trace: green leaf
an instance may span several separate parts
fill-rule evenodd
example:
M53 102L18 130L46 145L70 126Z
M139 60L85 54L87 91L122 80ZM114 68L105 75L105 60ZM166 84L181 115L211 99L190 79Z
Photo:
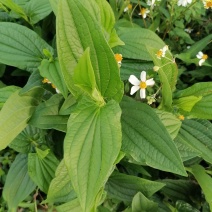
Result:
M70 94L65 100L61 107L59 111L59 115L70 115L73 110L74 110L76 105L77 105L77 101L76 101L75 97L74 97Z
M57 168L55 175L55 178L51 181L48 192L47 196L47 200L44 201L49 203L63 202L67 202L76 198L76 194L73 189L68 172L68 171L65 165L64 160L62 160Z
M59 115L59 108L63 101L63 99L62 95L58 94L54 94L50 99L45 102L41 103L36 109L31 118L29 121L29 124L34 126L38 128L45 129L54 129L65 132L67 127L67 123L69 116L67 115Z
M49 0L50 3L53 11L56 16L57 14L58 0Z
M170 172L176 173L181 175L186 176L186 173L183 166L179 153L166 129L152 108L144 104L135 101L129 98L123 98L123 101L121 102L122 114L122 119L121 117L122 125L123 141L122 150L127 153L131 155L135 160L141 163L144 163L151 167Z
M26 3L24 7L23 6L25 12L29 18L31 24L33 25L37 23L38 22L43 19L51 13L52 11L51 4L50 6L49 0L31 0L27 3Z
M90 59L90 52L89 48L87 48L84 53L82 57L80 58L78 63L74 70L74 74L73 79L76 86L80 88L83 92L85 92L96 101L104 102L104 101L101 95L97 89L94 72Z
M60 69L60 65L58 59L54 59L53 61L50 61L46 59L43 59L40 66L38 68L40 72L41 76L48 79L52 84L56 86L57 89L61 92L64 97L65 98L66 98L68 94L68 90L65 84L65 82L62 73Z
M26 154L18 154L15 160L12 164L7 175L7 176L3 191L3 196L4 198L7 202L9 209L16 208L20 202L22 202L26 197L27 199L28 195L32 193L36 186L30 178L28 174L27 163L28 163Z
M187 202L189 203L193 203L195 199L196 196L197 198L200 194L200 189L198 185L194 182L190 180L180 180L167 179L163 180L160 180L160 182L164 183L167 185L162 188L161 193L165 195L168 198L175 202L178 200L182 200Z
M71 201L56 207L57 211L58 212L69 212L71 211L76 212L80 212L82 211L82 207L81 209L78 199L75 199Z
M0 104L1 104L3 105L10 96L16 91L20 89L19 87L15 86L5 86L7 87L0 88Z
M33 71L28 80L26 85L24 86L20 92L20 94L23 94L28 91L35 87L39 86L41 87L43 86L42 79L43 79L40 75L39 71L36 69L37 70Z
M24 19L28 22L29 22L28 18L25 12L22 7L21 7L17 4L15 3L11 0L0 0L0 3L4 4L4 5L10 9L18 15Z
M118 200L131 202L135 194L140 191L141 192L147 197L151 197L154 193L161 189L165 184L144 179L134 176L127 175L116 172L109 178L109 179L107 183L106 184L105 188L109 196L113 198Z
M46 157L42 159L37 153L29 153L28 156L28 172L30 177L43 192L47 193L51 180L54 178L56 169L59 163L59 162L53 154L53 153L50 152Z
M42 60L45 56L43 53L43 49L48 49L53 55L53 49L42 39L33 31L23 26L14 23L2 22L0 24L0 62L8 65L13 66L30 71L36 70Z
M96 82L98 89L105 98L114 98L117 102L121 100L123 93L123 84L120 79L118 66L113 53L105 39L98 21L94 16L88 9L91 7L90 2L86 0L82 2L77 0L69 1L65 0L59 2L58 12L57 19L57 42L59 59L61 67L68 89L74 94L77 92L77 88L74 85L73 77L74 73L74 69L79 59L87 47L90 47L91 62L94 70Z
M140 192L138 192L134 197L132 203L132 212L142 212L140 211L147 212L153 212L158 211L158 204L152 201L147 198Z
M212 138L212 125L209 121L205 120L195 120L190 119L192 120L184 120L181 128L178 135L175 139L176 141L185 145L199 153L200 156L205 160L210 163L212 163L212 146L211 142Z
M211 34L207 36L199 41L195 42L185 53L182 53L178 55L176 55L176 57L186 62L188 60L192 58L196 57L196 55L198 52L202 50L208 45L212 38L212 35Z
M165 111L159 110L156 109L155 111L159 118L166 128L172 139L174 139L177 135L180 129L182 122L173 114Z
M202 189L204 194L205 194L206 201L207 201L210 207L210 210L212 210L212 178L206 173L205 169L201 166L196 164L197 165L192 166L190 170L189 170L194 176Z
M45 139L46 131L33 127L29 125L9 144L9 147L13 149L18 152L23 153L28 153L32 150L33 146L33 145L45 143Z
M113 48L116 46L123 45L125 45L125 43L119 38L117 33L115 29L113 29L110 35L109 41L108 42L110 47Z
M197 102L198 103L200 100L201 102L202 96L197 97L195 96L186 96L188 97L184 97L174 100L173 102L174 106L176 106L181 109L185 111L190 112Z
M39 87L35 87L34 89L27 93L21 96L19 94L19 90L12 94L6 102L0 112L0 139L1 141L0 146L0 150L1 150L7 147L12 141L27 125L27 123L34 111L39 101L39 99L43 93L43 89Z
M117 31L119 37L125 44L126 45L115 47L114 50L116 52L122 54L124 58L138 59L151 61L152 59L147 49L147 47L157 48L158 50L162 48L165 44L155 33L150 30L142 28L135 28L120 27Z
M212 112L211 108L212 100L212 83L210 82L199 82L201 83L197 83L186 89L179 91L175 94L175 98L179 98L191 96L201 97L202 96L201 100L196 103L193 107L189 114L185 114L187 115L191 118L211 119L212 119Z
M120 119L121 111L118 104L112 100L105 105L100 105L84 97L79 103L75 110L71 115L68 123L67 132L64 143L64 158L71 180L73 187L76 192L83 211L89 211L94 206L96 198L100 190L104 185L109 176L113 170L116 159L118 157L121 146L121 128Z

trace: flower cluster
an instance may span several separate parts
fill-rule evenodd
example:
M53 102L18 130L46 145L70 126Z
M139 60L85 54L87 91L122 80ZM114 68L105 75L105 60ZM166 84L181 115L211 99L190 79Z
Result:
M140 98L142 99L146 98L146 90L147 86L152 86L156 83L155 82L153 78L146 80L146 72L144 71L142 71L140 75L140 80L135 76L134 75L130 75L129 80L129 82L133 85L130 92L130 95L132 95L140 89Z
M128 5L129 6L125 7L124 12L126 12L132 10L132 4L128 4Z
M46 78L45 78L41 81L44 83L51 84L52 88L54 88L58 94L59 93L61 92L56 88L56 86L55 85L50 82L52 81L50 81Z
M122 54L116 54L114 55L117 62L120 68L122 62L123 56L122 58Z

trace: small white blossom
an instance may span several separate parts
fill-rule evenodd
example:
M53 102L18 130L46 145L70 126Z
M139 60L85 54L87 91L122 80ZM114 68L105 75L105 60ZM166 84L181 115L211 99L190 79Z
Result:
M194 29L192 29L189 27L184 30L184 31L190 34L193 30Z
M156 53L157 58L160 59L162 58L160 57L165 57L166 52L168 49L168 45L166 45Z
M124 12L127 12L128 10L132 10L132 4L128 4L128 5L129 6L125 7Z
M146 87L148 86L152 86L156 83L155 82L153 78L146 80L146 72L144 71L142 71L140 75L140 80L135 77L134 75L130 75L129 80L129 82L133 85L130 92L130 95L132 95L140 89L140 98L142 99L146 98Z
M202 65L208 57L208 55L207 54L203 54L203 52L199 51L201 52L197 52L199 53L195 56L199 59L200 59L199 64L199 66L203 66Z
M211 8L212 10L212 0L203 0L204 8L208 9Z
M147 16L147 15L150 11L149 10L145 8L141 8L140 13L137 15L141 15L143 18L144 20Z
M185 7L188 5L186 4L191 4L192 2L192 0L178 0L178 4L177 2L178 6L182 6Z

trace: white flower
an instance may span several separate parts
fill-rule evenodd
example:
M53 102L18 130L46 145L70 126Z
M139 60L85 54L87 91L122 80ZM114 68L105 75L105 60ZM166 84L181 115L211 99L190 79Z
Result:
M178 4L177 2L178 6L182 6L181 5L185 7L188 5L186 4L191 4L192 2L192 0L178 0Z
M201 52L197 52L199 53L195 56L199 59L200 59L199 64L199 66L203 66L202 65L208 57L208 55L207 54L203 54L203 52L199 51Z
M189 27L184 30L184 31L189 33L189 34L194 30Z
M125 7L124 12L127 12L128 10L132 10L132 4L128 4L128 5L129 6Z
M153 78L146 80L146 72L144 71L142 71L140 75L140 79L142 80L136 79L138 78L133 75L130 75L129 80L129 82L133 85L130 92L130 95L132 95L140 89L140 98L143 99L146 97L146 90L145 90L147 86L153 86L155 84L155 80L154 82Z
M212 8L212 0L203 0L204 8L208 9L211 8Z
M140 15L145 19L147 15L150 11L149 10L145 8L141 8L140 13L137 15Z
M162 58L160 57L165 57L166 52L168 49L168 45L166 45L156 53L157 58L160 59Z

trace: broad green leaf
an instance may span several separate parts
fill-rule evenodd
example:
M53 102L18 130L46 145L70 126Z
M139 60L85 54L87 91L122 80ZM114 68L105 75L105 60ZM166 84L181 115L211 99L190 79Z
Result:
M141 192L147 197L151 197L154 193L161 189L165 184L158 182L148 180L144 179L134 176L127 175L116 172L111 176L106 184L105 188L109 196L115 199L123 201L131 202L135 194L140 191Z
M43 159L41 159L37 153L29 153L28 156L28 172L30 177L43 192L47 193L51 180L54 178L56 169L59 163L59 162L55 156L51 152Z
M43 53L43 49L48 49L53 55L53 49L42 39L33 31L24 26L19 25L14 23L2 22L0 24L0 62L8 65L13 66L30 71L36 70L42 60L45 56Z
M27 3L26 3L24 7L23 6L25 12L27 15L29 19L31 24L33 25L37 23L38 22L43 19L51 13L52 11L51 4L50 6L49 0L31 0Z
M70 94L65 100L61 107L59 111L59 115L70 115L71 113L75 108L75 107L77 104L76 98Z
M119 37L125 44L126 45L115 47L114 50L116 52L122 54L124 58L137 59L151 61L152 59L147 49L147 47L157 48L158 50L162 48L165 44L155 33L150 30L142 28L135 28L120 27L117 31Z
M139 212L143 211L148 212L153 212L158 211L158 204L152 201L147 198L140 192L138 192L134 197L132 203L132 212Z
M182 122L173 114L165 111L159 110L155 110L156 114L157 114L161 121L164 125L169 133L172 139L174 139L177 135L180 129Z
M166 52L166 56L164 59L163 57L160 59L157 58L156 54L159 49L154 48L146 46L149 52L155 65L159 67L158 73L162 88L162 102L159 107L159 108L163 108L163 107L169 111L172 105L172 91L174 91L177 80L178 71L176 63L173 60L173 58L170 52L168 51ZM161 46L160 49L164 47L165 46Z
M67 127L68 115L59 115L59 108L63 101L63 99L62 95L58 94L55 94L48 100L42 103L37 107L30 120L29 119L29 124L34 126L38 128L45 129L54 129L65 132Z
M206 173L205 169L201 166L196 164L197 165L192 166L190 170L189 170L194 176L197 181L202 189L204 194L205 194L206 201L207 201L210 207L210 210L212 210L212 178Z
M7 87L0 88L0 105L2 105L3 107L3 105L10 96L16 91L20 89L19 87L15 86L5 86ZM0 107L1 109L1 106Z
M201 100L196 103L193 107L191 111L187 115L192 118L211 119L212 119L212 112L211 108L212 100L212 83L210 82L199 82L201 83L197 83L188 88L177 92L174 97L177 99L178 98L186 97L191 96L202 97Z
M197 198L200 194L200 189L198 185L194 182L190 180L180 180L167 179L159 181L166 184L167 185L162 188L161 193L163 194L168 198L175 202L178 200L182 200L188 202L188 203L192 203L194 200L196 196Z
M165 171L176 173L181 175L186 176L186 172L185 171L178 151L174 143L166 129L152 108L146 105L126 97L121 103L122 113L122 119L121 117L122 125L123 141L122 150L133 157L137 162L144 163L149 166Z
M98 89L105 98L114 99L117 101L121 100L123 93L123 84L120 79L118 66L113 53L103 35L100 24L91 12L87 8L91 7L88 0L84 0L83 2L76 0L69 1L65 0L59 2L57 18L57 43L59 59L61 67L68 89L74 94L76 94L77 90L76 86L74 86L73 73L74 75L74 69L79 59L87 47L90 47L91 62L94 70L96 82Z
M19 90L12 94L6 102L0 112L0 139L1 141L0 146L0 150L1 150L7 147L12 141L27 125L27 123L34 111L36 106L38 105L39 99L42 95L44 90L39 87L35 87L35 88L21 96L19 94Z
M33 71L28 80L26 85L24 86L20 92L20 94L23 94L28 91L35 87L39 86L42 87L43 85L42 81L43 79L40 75L39 71L38 70L34 70L36 71Z
M88 93L86 94L93 98L93 99L97 101L104 102L104 101L101 95L97 89L94 72L90 59L90 52L89 48L87 48L84 53L82 57L80 58L78 63L74 70L73 80L74 80L75 85L81 89L82 91Z
M113 170L115 162L119 154L121 146L121 128L120 119L121 111L118 104L113 100L109 101L106 105L99 105L87 98L83 98L79 103L75 111L73 111L68 122L67 132L64 143L64 158L71 180L73 187L76 192L83 211L89 211L96 204L95 200L99 192L104 185Z
M29 125L9 144L9 147L13 149L18 152L23 153L29 153L32 149L34 147L37 145L39 145L45 143L45 139L46 131L33 127Z
M212 136L212 125L209 121L205 120L195 120L190 119L192 120L183 120L182 125L178 135L175 139L176 141L185 145L199 153L200 156L205 160L210 163L212 163L212 142L211 144Z
M57 14L58 0L49 0L50 3L53 11L56 16Z
M46 59L43 59L40 66L38 68L40 72L41 76L48 79L52 84L56 86L56 87L62 94L65 98L66 98L68 94L68 90L65 84L65 82L62 73L60 69L60 65L58 59L54 59L53 61L50 61Z
M51 181L48 192L47 196L47 200L44 201L46 202L50 202L54 203L59 202L67 202L72 200L76 198L76 194L73 189L68 172L68 171L65 165L64 160L62 160L57 168L55 175L55 178Z
M190 112L197 102L198 103L200 100L201 102L202 96L197 97L195 96L186 96L188 97L184 97L174 100L173 102L174 106L176 106L181 109L185 111Z
M12 10L12 12L14 12L19 16L26 20L28 23L29 21L29 20L26 13L25 12L22 7L21 7L17 4L15 3L11 0L0 0L0 3L4 4L5 6Z
M18 154L15 160L12 164L7 175L7 176L3 191L3 196L4 198L7 202L9 209L16 208L20 202L22 202L26 197L27 199L28 195L32 193L36 186L30 178L28 174L27 163L28 163L27 158L27 154Z
M81 209L78 199L75 199L71 201L56 207L57 211L58 212L69 212L71 211L76 212L80 212L82 211L82 207Z
M109 41L108 42L110 47L113 48L116 46L123 45L125 45L123 41L119 38L115 29L113 29L110 35Z

